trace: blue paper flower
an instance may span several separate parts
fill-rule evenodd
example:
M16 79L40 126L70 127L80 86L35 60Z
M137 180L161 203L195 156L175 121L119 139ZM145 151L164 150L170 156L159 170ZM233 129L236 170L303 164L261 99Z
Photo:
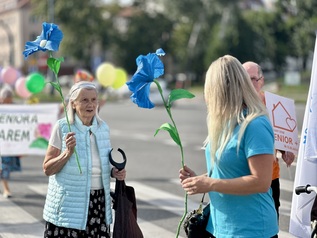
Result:
M156 54L159 56L165 56L165 53L163 49L160 48L156 50Z
M63 34L59 27L53 23L49 23L43 22L41 35L37 37L36 41L32 41L26 42L25 49L23 52L24 57L26 58L30 55L40 50L43 51L49 50L50 51L58 51L60 43L63 38Z
M150 53L145 56L141 54L136 60L137 66L138 66L137 70L129 82L126 83L130 91L132 91L131 100L140 107L150 109L156 106L150 101L149 96L150 90L150 86L153 81L159 77L164 74L164 65L158 56L162 56L166 54L162 49L158 49L155 53Z
M167 100L164 99L162 87L158 81L157 78L164 74L164 66L158 56L164 56L165 52L161 49L157 49L155 53L151 53L145 56L141 55L136 59L136 62L138 67L136 72L133 76L130 81L126 83L128 86L129 90L133 92L131 96L132 101L140 107L151 109L155 106L149 99L150 85L153 81L156 84L162 99L165 108L167 113L170 118L172 123L165 123L160 126L156 131L154 137L159 131L163 130L168 132L170 136L179 147L180 149L182 166L185 167L184 156L184 152L183 147L177 127L172 115L171 106L174 101L184 98L188 98L189 99L194 97L194 95L188 91L184 89L173 89L170 93ZM177 230L176 238L178 238L180 231L181 226L186 216L187 212L187 195L186 193L184 204L185 210L181 220L178 225Z

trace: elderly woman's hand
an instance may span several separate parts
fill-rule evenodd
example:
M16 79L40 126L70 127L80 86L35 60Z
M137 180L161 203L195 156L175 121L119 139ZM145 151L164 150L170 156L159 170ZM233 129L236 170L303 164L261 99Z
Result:
M117 168L113 167L112 172L111 170L112 176L113 177L117 179L123 181L121 180L125 180L126 175L126 171L127 170L123 169L119 171Z
M66 146L66 147L68 151L69 156L71 156L74 152L76 144L75 132L74 134L74 132L70 132L68 133L67 134L65 138Z

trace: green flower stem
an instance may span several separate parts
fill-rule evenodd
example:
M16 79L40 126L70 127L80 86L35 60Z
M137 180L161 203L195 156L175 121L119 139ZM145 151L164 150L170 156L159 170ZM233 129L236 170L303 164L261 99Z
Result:
M164 106L172 122L176 132L176 134L179 139L179 144L181 155L181 165L183 169L185 164L184 161L184 153L183 148L178 131L177 127L172 115L171 110L171 105L167 103L163 95L163 92L161 87L158 81L155 79L154 81L157 86L162 99L164 104ZM185 191L184 202L184 213L178 225L176 236L176 238L178 238L180 231L181 226L186 216L188 209L188 195Z
M184 212L182 216L180 221L179 222L177 229L176 238L178 238L180 231L181 225L183 224L184 220L186 217L188 210L188 195L185 191L184 200Z
M66 108L66 106L64 98L61 87L60 86L59 80L57 75L54 71L55 78L59 87L59 90L56 90L59 92L62 102L64 110L65 115L67 122L69 131L71 132L71 129L69 121L68 114ZM77 164L80 174L82 174L82 171L80 163L78 158L78 154L76 148L74 148L74 151L76 159Z

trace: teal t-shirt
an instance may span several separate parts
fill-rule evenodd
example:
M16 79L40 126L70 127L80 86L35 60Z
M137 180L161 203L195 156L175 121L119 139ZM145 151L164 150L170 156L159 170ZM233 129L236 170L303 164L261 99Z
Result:
M207 230L218 238L270 238L278 233L278 227L277 214L274 206L274 202L271 193L271 189L265 193L259 193L247 195L232 195L215 192L209 192L210 200L210 217ZM222 154L221 158L217 158L215 163L211 163L210 154L210 146L206 146L206 158L208 171L212 170L211 178L224 179L229 179L243 176L250 175L250 170L247 161L249 157L260 154L274 154L274 134L271 124L266 116L260 116L249 123L241 140L239 150L239 155L237 155L237 142L240 126L236 127L232 138L228 143Z

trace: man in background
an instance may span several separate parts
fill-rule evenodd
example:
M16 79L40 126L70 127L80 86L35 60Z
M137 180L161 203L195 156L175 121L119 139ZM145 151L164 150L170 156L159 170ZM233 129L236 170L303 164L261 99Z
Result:
M278 151L280 152L282 156L281 156L284 161L288 167L291 165L295 158L295 155L291 152L286 151L276 150L275 153L276 160L274 161L273 166L272 181L271 186L272 192L272 196L274 200L276 211L279 218L280 196L280 183L279 179L280 175L280 169L279 165L278 156L277 158ZM262 89L264 85L264 76L261 68L257 63L249 61L244 63L243 66L249 75L253 85L257 92L258 92L259 96L265 105L265 95Z

